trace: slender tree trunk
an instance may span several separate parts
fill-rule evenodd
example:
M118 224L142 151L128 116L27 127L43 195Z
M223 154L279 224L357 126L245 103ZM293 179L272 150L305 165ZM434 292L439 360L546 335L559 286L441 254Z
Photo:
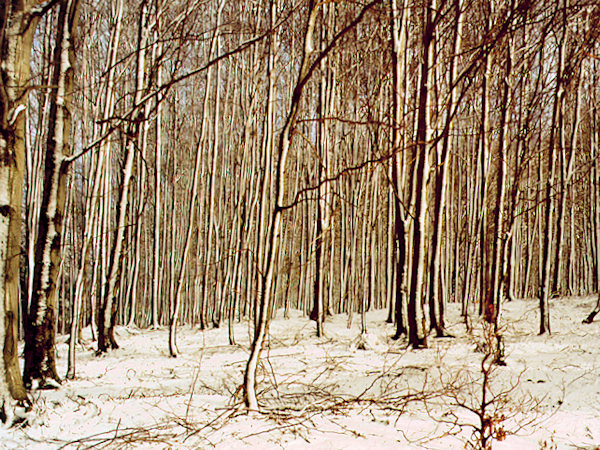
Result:
M544 230L542 241L541 261L542 265L541 276L541 283L538 295L540 311L540 323L539 334L551 333L550 323L549 303L551 284L552 252L552 241L554 237L554 212L555 204L553 191L555 179L555 164L556 144L562 141L561 133L562 131L564 88L562 84L562 76L565 64L565 53L562 42L564 42L567 34L566 11L562 11L564 21L562 34L563 40L558 44L557 65L557 74L555 84L553 111L547 155L547 170L545 192L545 213Z
M176 357L178 353L176 341L176 331L181 300L180 299L187 267L187 261L191 244L191 240L194 229L195 215L197 208L198 185L202 160L202 147L205 140L205 135L207 127L208 105L212 83L212 67L207 70L203 114L200 135L196 151L196 155L191 192L189 202L189 222L185 239L184 246L179 268L179 273L174 293L174 298L173 311L171 312L169 334L169 352L172 357ZM214 54L218 38L221 15L225 2L221 0L218 7L216 17L216 24L211 43L211 47L209 53L209 59ZM208 287L204 286L205 292ZM202 309L201 314L205 314Z
M323 256L323 251L326 247L325 233L329 234L329 191L330 187L328 182L326 182L329 165L328 127L326 117L330 115L328 98L329 90L332 88L329 83L329 74L328 65L321 61L321 77L318 89L319 95L317 109L321 119L318 124L318 140L317 145L318 151L317 174L316 179L319 184L319 198L316 203L315 262L315 272L313 294L313 307L309 318L316 321L316 331L317 337L322 337L324 333L323 323L325 319L324 282L325 262ZM323 5L323 23L329 25L321 27L321 51L325 47L327 40L327 34L333 26L332 16L329 11L335 5Z
M93 238L92 234L95 227L97 212L99 207L98 203L101 184L101 177L104 158L100 153L96 159L96 167L94 171L94 176L92 190L87 200L85 209L86 213L85 222L85 226L80 257L80 266L75 279L75 291L73 297L68 356L68 367L66 377L68 379L74 379L76 367L76 347L79 331L80 314L83 296L85 281L85 273L87 265L88 255L93 242Z
M297 80L294 86L291 102L281 134L277 148L278 160L275 176L275 208L272 213L269 222L269 236L267 242L265 263L260 277L258 310L256 326L244 377L244 386L245 402L248 410L254 411L258 410L258 401L256 395L256 373L259 359L268 330L270 313L273 305L275 265L277 260L281 237L284 201L285 197L286 164L291 145L303 90L316 66L329 52L340 38L359 23L367 11L380 1L375 1L365 6L354 20L334 37L331 42L318 56L312 64L310 60L313 50L313 34L318 13L319 6L315 0L309 0L307 7L308 20L304 32L304 42Z
M430 314L432 314L432 321L431 326L435 328L437 337L447 337L448 333L445 328L445 301L441 284L442 229L443 219L443 213L446 201L446 182L449 163L447 158L450 145L450 137L453 133L452 119L453 111L456 107L456 90L453 86L457 75L457 68L456 57L460 54L462 27L462 20L460 0L456 0L455 5L456 20L453 37L453 53L451 57L448 78L448 84L450 91L450 99L447 104L446 119L449 123L448 131L443 138L440 152L436 152L435 185L433 222L433 234L431 240L430 280L429 287Z
M154 248L153 263L152 294L152 328L157 329L159 325L158 316L158 306L160 293L161 279L165 278L161 276L160 269L160 262L161 248L160 244L161 236L161 215L162 163L162 147L163 143L162 138L162 95L157 98L156 119L155 163L155 187L154 194L155 198L154 213L154 236L153 250ZM156 83L158 87L162 84L162 66L157 67L157 78ZM158 53L161 53L162 48L159 44Z
M71 151L69 143L71 128L71 99L73 88L75 55L73 46L79 11L79 0L62 0L60 4L54 61L55 71L53 75L53 84L58 87L52 94L49 120L50 126L48 135L44 174L44 183L41 207L41 214L35 253L36 271L33 282L33 295L29 307L26 330L25 349L24 381L27 386L37 385L42 387L54 385L61 380L56 371L54 350L56 310L56 303L58 295L58 280L61 258L61 242L66 200L66 187L68 175L68 163L66 159Z
M394 291L395 295L393 299L396 328L394 340L407 333L404 323L403 305L404 301L404 279L406 259L406 244L407 235L405 227L405 212L403 202L404 191L402 174L404 173L403 166L405 158L404 138L404 107L405 99L404 95L406 80L406 46L407 42L406 25L408 21L409 9L404 7L404 0L399 8L398 0L390 0L392 43L393 79L393 99L392 103L393 111L392 148L392 184L391 188L394 207L394 227L393 231L394 239L394 255L393 259L395 284Z
M565 235L567 208L567 199L573 173L574 155L576 148L581 104L580 97L579 87L575 87L575 96L573 108L572 125L571 133L568 138L566 130L561 131L562 142L560 150L560 156L561 166L560 173L561 177L559 198L557 208L558 213L557 224L557 233L555 263L555 268L552 287L552 293L567 294L568 288L568 261L565 261L566 246L565 241ZM564 129L565 123L564 119L561 121Z
M209 196L208 199L208 206L206 212L207 234L204 253L203 282L203 292L200 323L203 329L206 325L206 318L208 315L206 311L210 286L214 284L212 304L216 306L218 301L217 290L218 267L214 267L215 274L214 281L209 283L209 271L213 269L212 256L214 244L213 240L218 240L218 233L215 233L217 226L217 219L215 198L216 192L216 180L217 164L219 156L219 119L221 80L218 63L215 67L215 97L213 131L213 140L211 162L210 177L208 183ZM218 32L219 22L217 22L217 31L215 34L214 48L213 52L219 53L219 34ZM221 0L218 6L217 20L220 21L221 12L225 4L225 0ZM215 247L215 259L218 260L218 249Z
M481 207L478 230L479 234L479 258L480 262L479 273L479 315L484 317L488 323L493 323L493 295L487 295L493 291L489 286L492 276L493 264L491 260L492 254L491 246L493 239L488 232L493 232L490 222L493 218L488 210L489 198L488 192L490 181L490 139L491 131L490 96L491 71L492 57L486 53L483 68L481 94L481 116L479 131L479 164L478 171L479 199ZM491 18L491 3L487 2L485 14L486 32L489 30Z
M126 223L130 204L130 190L137 147L137 142L139 123L132 123L129 128L128 136L126 140L125 160L122 175L122 184L120 192L116 226L108 260L107 277L102 301L100 305L98 317L98 353L104 353L110 348L115 349L119 347L114 336L114 329L119 297L119 287L122 281L122 274L123 250L125 242ZM133 108L140 108L145 82L145 76L144 72L146 51L148 18L148 6L145 0L140 4L138 31L138 38L136 56L136 90L133 102ZM144 122L143 111L139 111L137 118L139 122Z
M412 179L414 202L414 208L412 238L412 247L408 307L408 330L409 344L414 348L426 347L427 343L424 324L423 299L425 265L426 240L425 229L427 202L427 187L426 180L428 169L428 104L429 98L428 91L430 71L430 47L433 41L434 24L432 20L432 0L427 0L423 13L423 26L420 75L419 74L417 122L414 160Z
M507 53L502 96L501 103L497 158L496 165L496 187L494 211L494 239L492 249L492 279L491 281L493 309L492 319L496 330L498 329L498 322L502 297L502 276L504 265L504 252L506 237L506 233L504 229L506 177L507 167L507 151L508 115L510 87L509 80L511 76L512 64L511 43L509 38L507 45Z

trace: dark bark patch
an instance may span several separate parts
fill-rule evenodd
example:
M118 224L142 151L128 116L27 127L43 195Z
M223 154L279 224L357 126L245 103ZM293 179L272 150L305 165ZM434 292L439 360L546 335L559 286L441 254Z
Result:
M55 251L60 251L61 239L61 237L59 233L56 233L56 234L52 240L51 247L52 250Z
M13 210L13 208L9 205L0 205L0 215L4 216L5 217L10 217Z
M14 315L12 311L7 311L5 317L6 324L6 328L10 332L6 332L5 336L4 347L4 356L5 360L9 359L15 356L13 351L15 347L14 342L14 338L12 330L14 325Z

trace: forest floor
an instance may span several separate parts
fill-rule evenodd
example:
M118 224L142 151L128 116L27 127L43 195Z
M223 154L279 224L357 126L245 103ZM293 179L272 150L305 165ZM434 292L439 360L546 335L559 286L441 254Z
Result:
M117 335L121 348L101 357L94 356L92 343L78 350L77 380L65 381L59 390L38 392L29 426L0 429L0 448L54 449L61 448L224 448L301 449L468 448L480 418L467 408L477 408L481 401L482 385L481 369L486 347L479 323L473 323L473 333L466 333L457 305L450 304L448 309L448 329L456 338L430 339L427 350L407 350L405 341L392 341L393 326L385 323L386 311L374 311L367 313L367 335L360 339L360 315L355 315L350 329L345 314L327 318L325 339L315 337L314 324L295 310L284 320L281 310L272 324L268 350L264 351L259 383L264 413L248 415L236 407L241 399L239 390L248 352L248 323L235 324L237 346L228 346L227 327L203 331L182 326L178 332L179 358L168 358L168 329L146 330L119 328ZM560 298L551 302L552 336L537 336L538 316L536 301L516 301L505 304L502 318L506 365L492 367L487 398L491 402L487 413L494 425L494 449L580 448L593 449L600 444L600 321L587 326L581 323L596 302L594 298ZM60 337L57 348L59 373L66 373L67 337Z

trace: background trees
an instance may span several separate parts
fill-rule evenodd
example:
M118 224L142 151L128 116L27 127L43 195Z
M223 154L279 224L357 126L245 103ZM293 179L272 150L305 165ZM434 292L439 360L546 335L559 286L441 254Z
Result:
M11 3L2 10L2 179L0 244L5 337L16 335L19 299L26 347L26 383L60 378L52 368L53 332L71 333L69 378L75 376L75 350L81 328L90 325L101 353L117 347L114 326L171 327L170 352L175 357L177 324L207 327L248 319L256 328L251 361L259 355L269 318L277 308L298 309L314 317L319 335L327 334L327 314L347 312L349 322L369 308L389 308L398 339L405 334L413 347L425 346L430 329L445 337L444 303L460 301L467 326L473 313L497 324L503 301L516 297L538 297L541 333L550 331L548 309L551 296L597 292L600 281L600 214L598 207L597 39L598 6L577 0L543 4L522 0L344 2L230 1L163 2L159 0L81 2L63 1L42 3L33 17ZM19 386L14 347L17 339L5 339L5 365ZM253 361L245 384L250 408L259 406L251 393ZM230 344L236 342L230 325Z

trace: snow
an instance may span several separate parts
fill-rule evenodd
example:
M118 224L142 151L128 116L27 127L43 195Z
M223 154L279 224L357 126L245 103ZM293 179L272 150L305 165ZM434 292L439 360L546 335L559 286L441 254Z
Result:
M483 325L474 321L472 334L466 333L457 304L448 306L448 330L457 338L429 339L429 348L415 351L406 348L406 341L392 341L393 325L385 323L386 311L372 311L367 314L367 334L360 335L360 316L356 314L349 330L345 314L331 317L325 322L326 338L315 337L314 324L296 310L286 320L281 310L272 322L268 348L263 352L258 384L263 413L246 414L239 406L241 399L240 387L248 353L248 323L235 325L236 346L228 346L227 327L202 331L181 326L178 333L179 358L168 357L168 330L117 329L117 339L122 348L97 358L86 328L89 345L78 348L77 378L54 391L38 391L30 425L0 430L0 448L133 448L304 449L360 449L399 448L464 449L479 419L472 413L455 405L476 406L481 399L481 364L485 354L474 350L483 343ZM493 366L489 397L494 399L506 438L493 443L494 449L591 448L600 444L600 323L581 324L595 303L595 298L558 298L551 303L552 336L537 336L538 321L537 302L520 300L504 304L502 319L507 366ZM66 373L67 337L60 337L57 346L57 362L60 373Z

